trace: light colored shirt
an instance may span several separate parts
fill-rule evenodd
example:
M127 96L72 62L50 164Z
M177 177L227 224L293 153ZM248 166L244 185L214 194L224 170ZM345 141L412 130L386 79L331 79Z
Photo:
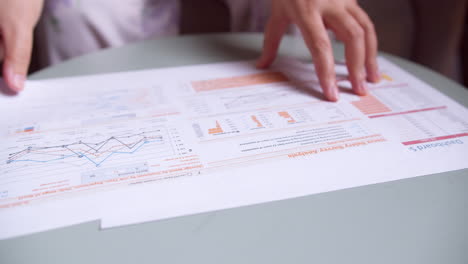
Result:
M166 36L171 36L179 34L180 28L181 2L176 0L50 0L45 0L44 10L36 31L36 42L39 52L39 63L41 67L57 63L73 57L109 47L115 47L136 41ZM230 23L232 31L263 31L269 14L269 0L219 0L225 2L230 12L231 19Z

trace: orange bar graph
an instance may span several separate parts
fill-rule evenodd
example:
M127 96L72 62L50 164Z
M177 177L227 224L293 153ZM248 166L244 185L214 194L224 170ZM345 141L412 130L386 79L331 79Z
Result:
M214 128L208 129L208 133L211 134L215 134L222 133L224 132L218 121L216 121L216 127Z
M196 81L192 82L192 86L194 90L198 92L216 90L230 88L241 87L253 85L265 84L281 82L285 82L289 81L287 77L281 72L264 72L262 73L251 74L249 75L232 77L215 79L211 80L206 80Z
M257 126L259 128L263 127L262 123L261 123L255 115L252 115L251 117L253 121Z
M375 97L371 95L367 95L367 96L360 97L360 100L351 102L352 105L359 109L362 113L367 115L381 113L391 112L391 109L384 104Z
M286 111L282 111L282 112L277 113L280 114L278 115L286 119L288 123L294 123L296 122L292 116Z

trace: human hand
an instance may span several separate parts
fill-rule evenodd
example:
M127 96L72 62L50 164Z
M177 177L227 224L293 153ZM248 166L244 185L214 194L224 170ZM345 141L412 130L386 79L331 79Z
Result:
M296 24L299 28L306 44L313 58L320 84L327 99L331 101L338 101L339 95L334 68L334 57L329 37L326 29L332 30L338 38L345 43L345 57L353 92L361 96L367 94L366 80L374 83L379 80L378 66L376 60L378 43L374 27L368 16L359 6L356 0L272 0L271 13L265 32L263 51L261 56L257 63L257 67L265 68L272 64L276 56L280 42L288 27L292 23Z
M30 62L33 40L33 30L38 21L43 5L43 0L0 0L0 62L3 61L3 76L9 88L17 93L23 90L27 72Z

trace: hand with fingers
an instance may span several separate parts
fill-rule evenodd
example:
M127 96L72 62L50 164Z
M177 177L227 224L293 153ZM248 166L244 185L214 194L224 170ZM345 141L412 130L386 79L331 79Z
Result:
M339 95L334 68L334 57L327 29L333 31L339 40L343 41L345 45L345 57L353 92L359 95L367 94L366 81L375 82L379 80L378 66L376 61L377 51L377 39L373 24L366 13L360 8L356 0L272 0L271 14L265 31L263 52L257 63L258 68L267 68L275 59L280 42L288 27L292 23L297 25L313 58L318 77L325 96L329 101L338 101Z
M24 83L30 62L33 40L33 31L41 13L43 4L43 0L0 0L0 62L3 61L3 78L10 89L16 92L20 92L24 87Z

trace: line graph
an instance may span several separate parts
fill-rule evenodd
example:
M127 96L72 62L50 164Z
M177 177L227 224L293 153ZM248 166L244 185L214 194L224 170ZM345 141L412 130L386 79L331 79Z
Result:
M288 96L288 91L273 93L269 91L261 93L253 94L248 94L229 97L224 97L220 99L226 101L224 104L227 109L231 109L245 106L256 105L266 105L269 101L274 100Z
M199 166L191 152L193 147L185 145L186 139L180 127L169 124L164 120L152 118L142 120L108 123L97 128L92 126L78 126L54 131L50 130L31 134L13 134L14 141L0 149L0 185L8 190L8 197L18 197L22 195L46 195L50 193L59 192L83 188L93 188L115 183L127 183L127 181L137 181L140 177L163 178L165 174L174 171L179 171L190 166ZM192 155L189 166L185 157ZM22 188L13 188L20 185Z
M122 136L112 136L104 140L97 142L88 142L81 140L68 144L49 146L29 146L22 150L9 154L6 162L7 164L28 162L37 163L46 163L74 158L80 159L84 159L98 167L114 155L119 155L132 154L136 152L146 145L152 143L164 143L165 139L160 133L161 132L157 130Z
M302 102L309 102L314 100L309 93L304 90L298 89L295 84L287 83L281 83L283 84L278 84L255 88L256 89L246 89L238 90L234 92L225 93L217 99L222 103L227 110L247 109L266 107L272 105L277 105L279 102L281 105L294 104Z

